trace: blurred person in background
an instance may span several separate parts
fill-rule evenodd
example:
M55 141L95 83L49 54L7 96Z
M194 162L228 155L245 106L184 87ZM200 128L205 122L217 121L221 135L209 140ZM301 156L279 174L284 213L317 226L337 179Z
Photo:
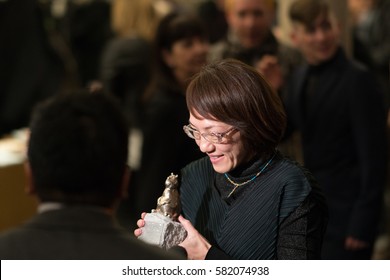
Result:
M28 126L28 121L31 111L35 104L50 96L60 88L62 81L62 76L64 72L63 65L59 57L50 44L49 39L46 33L43 17L37 1L12 0L14 1L0 1L0 36L1 40L0 47L0 136L9 133L13 130Z
M69 45L77 65L77 70L80 82L80 87L84 88L90 86L91 83L99 78L99 63L103 49L107 42L113 35L110 26L110 2L105 0L88 0L86 1L68 1L67 4L65 19L66 23L66 35L68 39Z
M129 165L131 169L133 179L130 184L137 181L138 173L141 162L143 138L142 127L144 120L144 108L141 100L146 88L150 82L152 74L152 67L155 62L153 50L154 39L157 26L162 16L156 9L154 0L114 0L111 4L111 27L115 35L107 44L103 51L100 68L100 81L96 81L91 89L93 91L101 89L106 93L114 95L120 102L123 111L131 123L130 138L130 150ZM130 223L126 219L133 210L132 205L128 200L132 198L125 198L118 210L118 217L125 227Z
M208 53L208 37L202 21L194 15L185 13L172 13L163 18L158 26L155 41L155 51L156 63L151 83L147 89L144 96L145 108L145 118L143 124L143 131L144 139L143 143L141 164L138 176L134 179L134 183L130 188L130 198L133 198L132 204L137 214L133 219L137 219L140 212L149 211L156 207L157 198L163 193L165 180L172 172L176 174L188 163L202 156L195 144L182 133L182 127L188 120L188 114L186 103L185 91L191 77L200 71L201 67L205 65Z
M376 76L385 93L385 100L388 111L388 120L387 118L388 133L390 133L390 41L390 0L348 0L348 5L352 18L353 52L354 58L364 63ZM377 257L384 259L390 259L390 223L385 222L389 220L390 214L390 178L388 177L386 189L385 191L387 204L384 213L384 230L388 232L379 239L379 248L377 251ZM388 175L390 174L390 169Z
M117 97L121 102L124 112L131 120L133 125L138 126L142 119L141 97L150 80L153 58L152 45L158 23L161 17L155 9L153 0L113 0L111 4L111 27L115 35L107 44L104 49L101 60L100 71L100 78L104 91Z
M225 0L224 5L224 9L226 20L228 24L228 30L227 37L211 46L210 53L210 61L213 61L225 58L234 58L254 67L268 80L275 90L279 90L282 88L285 78L296 64L300 61L300 55L292 49L278 42L272 31L273 25L275 22L275 0Z
M349 9L352 16L353 48L353 54L355 58L364 63L371 69L373 70L385 92L387 93L386 98L388 107L390 103L390 84L389 80L390 62L390 22L389 18L390 12L390 0L348 0Z
M199 16L204 22L206 26L209 33L209 43L213 44L226 38L228 27L224 11L224 0L207 0L199 3L196 8Z
M298 0L292 3L289 13L293 26L291 38L296 47L301 51L306 61L294 72L286 88L285 105L289 124L286 136L294 130L301 131L304 164L313 174L323 189L329 208L329 224L324 238L323 259L371 259L374 242L378 234L387 168L387 155L386 112L382 93L372 74L360 64L348 59L340 44L340 29L327 1L321 0Z

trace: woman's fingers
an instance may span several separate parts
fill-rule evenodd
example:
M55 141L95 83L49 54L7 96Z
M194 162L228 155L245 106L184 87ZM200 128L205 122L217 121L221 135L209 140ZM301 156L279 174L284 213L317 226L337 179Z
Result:
M142 234L142 229L140 228L138 228L134 230L134 234L137 238L138 237Z

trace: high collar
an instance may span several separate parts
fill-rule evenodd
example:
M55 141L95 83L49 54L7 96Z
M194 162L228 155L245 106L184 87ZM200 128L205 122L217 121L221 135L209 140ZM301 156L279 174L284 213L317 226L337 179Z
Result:
M280 153L276 151L276 155L272 154L266 158L261 158L257 157L246 163L239 166L232 171L228 173L229 178L236 182L243 182L250 179L254 176L267 164L271 157L275 156L273 159L262 173L266 173L270 169L272 165L276 160L281 158ZM233 188L232 184L228 182L224 174L217 174L215 183L218 190L222 198L228 203L229 203L249 189L250 189L252 184L244 185L238 188L230 198L229 195Z
M321 63L322 64L312 65L308 64L308 71L314 73L319 73L323 71L329 67L330 66L336 63L342 59L344 60L346 56L344 51L340 46L336 51L334 55L328 60Z

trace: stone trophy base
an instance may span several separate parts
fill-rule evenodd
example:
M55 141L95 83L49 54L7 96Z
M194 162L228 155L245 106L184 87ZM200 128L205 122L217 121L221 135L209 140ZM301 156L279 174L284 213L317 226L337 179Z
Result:
M157 212L147 213L144 219L145 225L142 229L142 234L138 238L143 241L150 244L155 245L167 250L177 245L183 241L186 237L187 233L183 226L178 222L173 221L169 218Z

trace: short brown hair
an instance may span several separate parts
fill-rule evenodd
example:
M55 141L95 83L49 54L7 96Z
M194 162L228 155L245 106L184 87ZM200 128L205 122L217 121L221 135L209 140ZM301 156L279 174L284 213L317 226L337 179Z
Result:
M327 15L329 12L329 5L327 1L323 0L297 0L292 3L289 10L289 16L292 21L300 23L307 27L312 26L316 18L321 15Z
M224 2L224 6L225 12L229 12L232 8L234 0L225 0ZM263 0L268 7L274 10L275 8L275 0Z
M286 124L286 118L282 103L277 93L273 91L271 87L255 68L234 59L226 59L205 66L199 73L194 76L187 89L187 105L190 112L195 116L199 115L203 117L217 120L226 123L235 127L240 131L244 144L258 154L268 154L272 153L278 144L284 132Z

